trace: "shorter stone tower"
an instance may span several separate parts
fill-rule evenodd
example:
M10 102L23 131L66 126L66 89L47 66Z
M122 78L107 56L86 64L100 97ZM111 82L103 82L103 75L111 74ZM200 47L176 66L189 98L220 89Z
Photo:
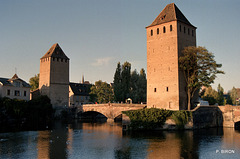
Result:
M40 73L39 84L40 94L43 95L47 95L51 100L53 107L59 107L68 106L69 100L69 59L65 54L58 44L57 42L56 44L54 44L40 60Z

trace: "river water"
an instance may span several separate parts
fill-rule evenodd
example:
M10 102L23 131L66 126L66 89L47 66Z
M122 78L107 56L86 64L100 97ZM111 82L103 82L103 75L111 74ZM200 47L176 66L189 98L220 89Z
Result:
M0 159L10 158L15 159L36 159L103 159L140 159L144 158L155 159L179 159L183 158L196 159L218 159L225 158L229 159L240 158L240 131L237 131L231 128L216 128L188 131L141 132L127 133L123 133L121 124L117 123L82 123L76 121L70 124L64 124L60 122L55 122L54 126L50 130L36 131L27 131L4 133L0 133Z

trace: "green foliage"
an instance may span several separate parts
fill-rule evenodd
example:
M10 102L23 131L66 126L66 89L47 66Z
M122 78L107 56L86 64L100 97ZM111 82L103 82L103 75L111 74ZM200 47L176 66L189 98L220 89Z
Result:
M231 100L233 105L240 104L235 100L240 97L238 95L237 93L237 90L234 86L231 91L229 93Z
M165 122L167 118L171 116L172 112L173 111L163 109L151 108L149 109L143 109L128 111L124 111L123 113L127 115L130 118L131 122L131 126L133 130L143 129L144 130L151 130L162 127L162 126Z
M125 62L122 66L121 78L122 80L122 93L123 101L128 98L130 97L130 88L131 72L131 64L129 62Z
M114 86L114 100L117 101L122 101L123 97L122 84L122 80L121 73L122 71L120 62L118 62L115 74L114 75L114 82L113 80Z
M22 124L20 123L24 120L28 123L43 123L49 121L52 117L53 110L51 105L50 100L47 96L41 96L31 101L28 101L20 100L16 99L4 98L0 99L0 117L1 121L8 122L8 120L15 120L16 122Z
M39 74L35 75L35 76L30 78L29 83L31 87L31 90L35 90L39 88Z
M213 104L217 103L218 96L218 92L211 87L207 87L209 88L205 88L204 93L204 95L200 97L204 100L207 101L208 101L210 105L215 105Z
M118 62L115 74L114 75L114 97L115 101L120 102L124 102L127 98L131 98L133 102L133 103L137 103L146 102L146 82L147 84L145 70L143 69L140 70L140 75L135 69L132 73L131 70L131 65L129 62L125 62L121 67L120 62Z
M186 91L188 99L188 110L190 110L191 105L191 101L194 96L195 92L201 88L203 86L210 86L214 81L216 77L216 74L223 74L225 73L217 68L221 68L222 64L217 64L215 60L214 59L214 55L205 48L198 46L200 47L188 46L190 47L185 47L183 51L182 50L183 55L179 59L179 66L180 68L183 72L184 76L187 86L187 91Z
M91 91L90 93L91 97L92 97L96 98L92 100L95 102L101 103L105 103L112 102L114 99L113 90L111 86L107 83L106 82L102 82L101 80L98 81L97 81L94 83L96 84L91 87Z
M190 121L188 120L192 118L192 113L189 111L181 110L179 111L174 111L171 117L175 122L177 126L179 129L183 129L185 124L187 124L188 121Z
M218 90L217 103L220 105L224 105L226 104L225 100L226 101L224 98L223 93L224 95L224 90L219 83L218 85L217 92Z

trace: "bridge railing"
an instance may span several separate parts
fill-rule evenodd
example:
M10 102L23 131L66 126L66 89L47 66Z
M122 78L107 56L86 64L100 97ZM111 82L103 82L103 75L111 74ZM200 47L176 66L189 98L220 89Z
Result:
M114 103L106 103L104 104L83 104L83 107L99 107L106 106L121 107L144 107L147 105L145 104L128 104Z

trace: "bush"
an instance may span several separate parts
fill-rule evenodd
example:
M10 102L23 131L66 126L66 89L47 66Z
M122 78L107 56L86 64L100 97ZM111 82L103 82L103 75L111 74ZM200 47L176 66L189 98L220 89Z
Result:
M171 117L175 122L177 126L179 129L183 129L185 124L192 118L192 112L183 110L179 110L181 111L174 111Z
M123 113L127 115L130 119L131 120L131 124L130 127L134 130L142 129L147 130L151 130L162 127L162 126L165 122L167 118L171 116L172 112L173 111L163 109L151 108L147 109L143 109L128 111L124 111Z

